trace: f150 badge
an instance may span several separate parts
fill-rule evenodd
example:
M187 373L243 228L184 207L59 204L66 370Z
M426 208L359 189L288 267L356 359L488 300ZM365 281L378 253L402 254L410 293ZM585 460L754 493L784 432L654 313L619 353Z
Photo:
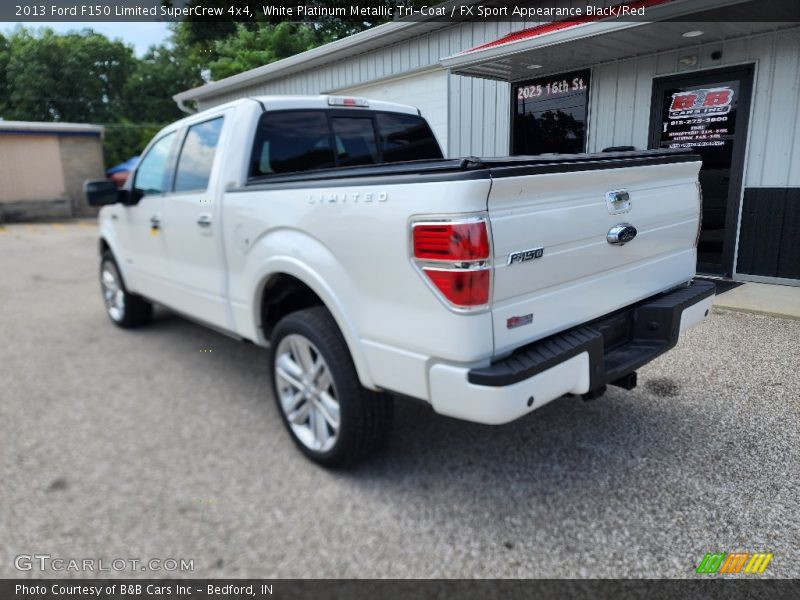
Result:
M543 247L536 248L510 253L507 264L511 265L528 261L543 257L544 248Z

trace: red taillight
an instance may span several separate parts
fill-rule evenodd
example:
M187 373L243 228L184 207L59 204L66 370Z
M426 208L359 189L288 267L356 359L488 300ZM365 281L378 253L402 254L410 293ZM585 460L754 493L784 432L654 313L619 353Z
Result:
M429 268L423 268L424 272L440 292L453 304L459 307L469 307L487 304L489 299L490 279L490 269L468 270L445 270Z
M472 218L461 221L419 222L412 225L412 249L413 257L423 273L447 302L457 308L474 308L486 305L490 302L491 279L491 254L488 228L486 218Z
M418 259L429 260L464 261L483 260L489 259L489 245L488 234L485 221L460 223L428 223L416 224L413 229L414 256Z

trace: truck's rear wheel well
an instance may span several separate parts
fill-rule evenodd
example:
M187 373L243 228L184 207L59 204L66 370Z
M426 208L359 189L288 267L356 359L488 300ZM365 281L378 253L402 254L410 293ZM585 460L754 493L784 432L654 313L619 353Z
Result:
M262 294L261 307L261 325L265 337L269 339L276 324L285 316L295 311L316 306L324 306L323 302L315 292L297 278L286 274L275 274L266 283Z
M99 252L101 256L102 256L104 252L108 251L110 252L111 251L110 247L106 241L102 238L100 238L99 243Z

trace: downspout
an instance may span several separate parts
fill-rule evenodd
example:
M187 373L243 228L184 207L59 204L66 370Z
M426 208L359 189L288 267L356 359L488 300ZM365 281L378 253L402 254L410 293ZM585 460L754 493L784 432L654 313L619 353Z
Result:
M193 114L197 111L189 107L185 104L185 99L179 94L173 95L173 99L176 103L179 109L183 112L189 114Z

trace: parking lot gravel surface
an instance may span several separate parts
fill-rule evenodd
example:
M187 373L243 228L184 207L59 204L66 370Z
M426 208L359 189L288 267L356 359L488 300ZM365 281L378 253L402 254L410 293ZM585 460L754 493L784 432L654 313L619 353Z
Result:
M639 388L629 392L616 388L592 403L564 397L507 426L481 426L437 416L423 405L397 400L394 430L384 453L351 472L325 471L299 454L283 429L270 393L266 350L236 341L160 309L154 325L134 331L117 330L105 315L99 290L95 227L87 223L6 226L0 230L0 371L0 507L0 577L93 576L94 572L16 571L14 556L37 553L66 558L192 559L195 571L176 574L199 577L692 577L705 552L764 551L775 555L762 577L800 577L800 321L716 310L705 324L685 334L678 347L639 371ZM103 576L162 576L162 572L122 571Z

